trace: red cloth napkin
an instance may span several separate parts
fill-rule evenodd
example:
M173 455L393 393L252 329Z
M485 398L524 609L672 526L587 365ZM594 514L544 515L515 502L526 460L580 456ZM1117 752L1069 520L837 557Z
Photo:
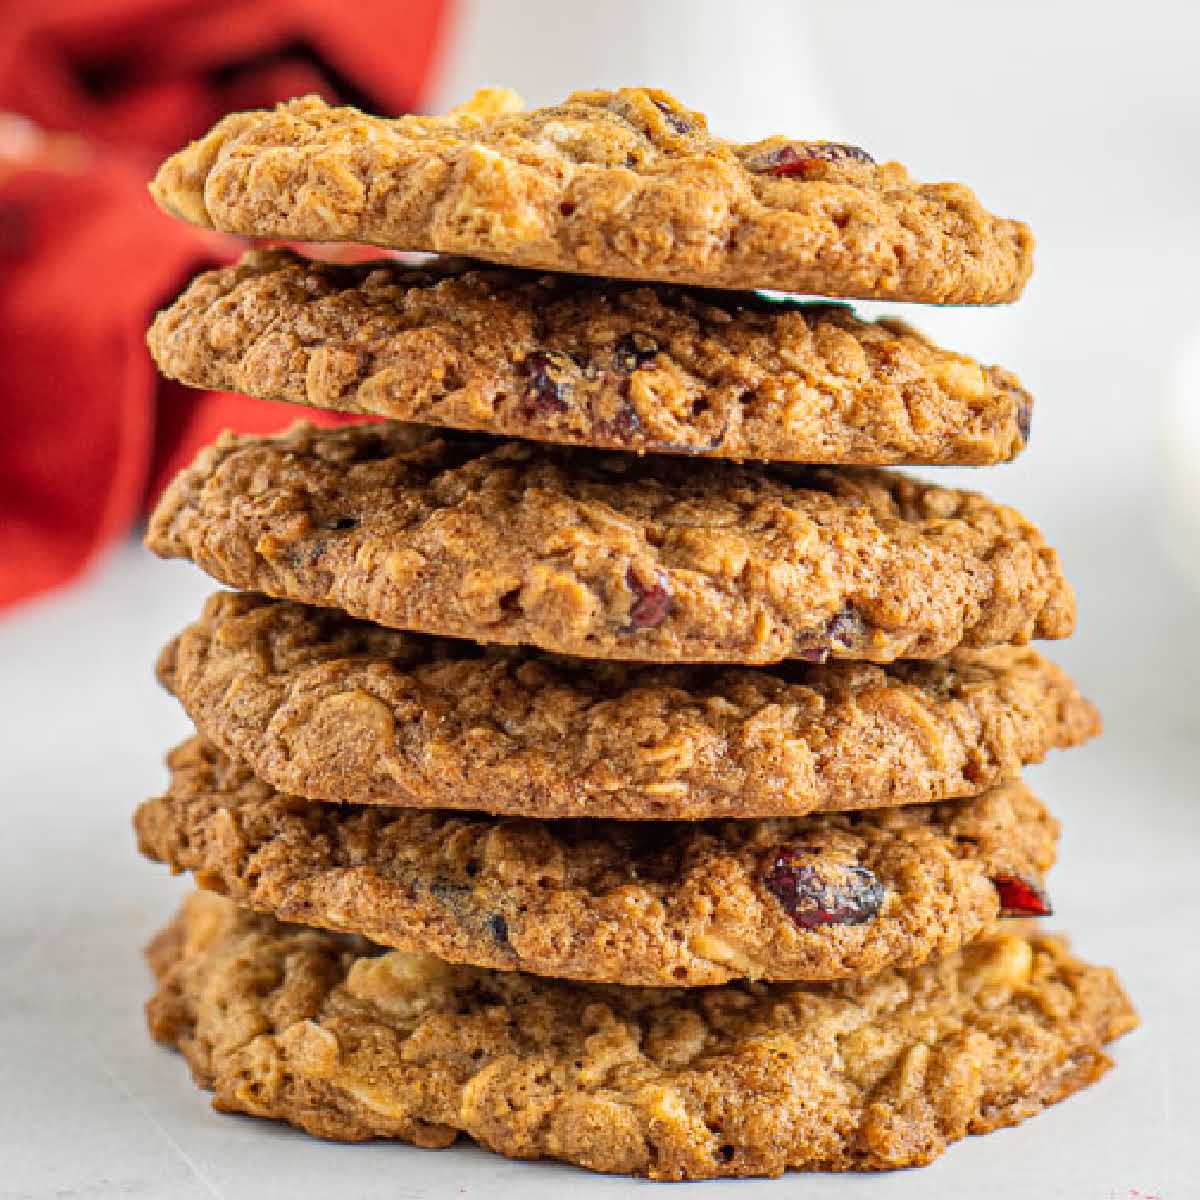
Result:
M260 106L309 91L389 114L419 109L445 18L446 0L357 0L353 5L296 0L46 0L0 4L0 107L37 123L0 119L0 607L68 581L103 547L130 529L168 477L223 428L270 433L299 416L295 409L227 394L193 391L158 379L144 346L144 330L154 310L172 298L196 270L237 256L239 242L172 222L152 205L144 185L162 156L203 132L225 111Z

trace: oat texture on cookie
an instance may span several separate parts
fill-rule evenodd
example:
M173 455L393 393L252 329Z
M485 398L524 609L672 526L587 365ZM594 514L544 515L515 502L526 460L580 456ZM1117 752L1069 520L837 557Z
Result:
M980 305L1016 300L1033 266L1031 231L986 209L964 183L925 183L855 144L781 135L734 144L665 91L576 91L560 104L526 111L512 92L489 88L444 116L376 117L307 96L226 118L161 164L150 191L165 211L202 227L271 241L195 278L153 321L146 342L161 373L188 386L246 393L285 405L349 415L263 437L227 431L178 474L155 505L145 542L160 557L187 559L225 586L160 653L156 674L196 728L168 757L168 782L133 817L141 852L199 885L148 950L157 985L146 1011L152 1037L178 1049L217 1109L287 1122L319 1137L447 1147L464 1137L495 1153L665 1180L777 1176L787 1170L881 1170L930 1164L954 1141L1025 1120L1100 1078L1111 1065L1106 1047L1138 1021L1113 971L1083 962L1036 921L1050 916L1059 823L1020 779L1024 767L1100 733L1098 711L1031 643L1072 634L1076 599L1054 546L1016 508L904 468L1005 464L1029 444L1033 399L1012 371L942 347L896 318L851 309L849 299ZM328 263L295 241L374 245Z
M302 423L278 438L223 436L173 481L152 515L146 544L163 557L188 557L224 584L351 613L388 626L495 643L528 644L574 656L642 661L772 663L791 656L810 662L940 657L956 649L1065 637L1074 629L1075 601L1055 551L1023 515L973 492L944 488L880 469L709 464L488 439L394 422L325 431Z
M1033 238L1026 224L992 215L961 182L919 183L897 162L878 163L860 147L779 135L740 145L710 134L706 118L657 88L578 91L558 105L523 112L514 94L487 91L445 116L380 118L306 96L270 110L232 114L162 165L150 191L166 212L202 226L251 237L370 243L400 250L459 254L509 265L610 277L863 298L961 304L1006 302L1018 298L1032 269Z
M449 965L429 955L382 951L368 942L255 916L212 894L196 893L148 951L159 985L147 1008L152 1034L182 1051L198 1084L212 1090L217 1108L287 1121L321 1137L355 1141L381 1136L440 1148L464 1133L491 1150L517 1158L552 1158L597 1170L672 1180L778 1175L787 1169L889 1169L930 1163L954 1140L1019 1122L1099 1078L1111 1064L1102 1047L1137 1024L1114 973L1077 960L1058 939L1021 931L996 932L930 965L837 984L779 984L678 990L578 984Z
M654 986L718 984L741 978L828 979L868 975L887 966L912 966L960 947L995 922L1016 885L1036 892L1053 859L1058 825L1022 784L1009 782L972 799L797 819L666 822L556 821L486 817L479 814L301 802L272 788L210 743L195 737L172 752L170 788L138 809L135 822L142 851L249 907L281 919L364 934L379 943L473 965L584 980Z
M245 593L216 593L198 620L166 647L159 660L159 676L206 736L282 791L320 800L413 807L472 809L503 815L645 819L776 816L921 803L976 794L1004 781L1051 750L1080 744L1099 732L1099 716L1064 673L1032 650L1005 647L928 662L795 664L769 669L686 667L579 661L520 648L489 647L392 631L336 612Z
M322 264L279 249L249 252L238 265L202 273L152 324L147 343L164 374L196 387L231 390L300 405L551 442L646 453L835 464L988 464L1013 458L1029 441L1033 401L1012 373L939 347L897 319L861 320L845 304L805 303L742 293L527 272L452 259L415 267L384 260L358 265Z

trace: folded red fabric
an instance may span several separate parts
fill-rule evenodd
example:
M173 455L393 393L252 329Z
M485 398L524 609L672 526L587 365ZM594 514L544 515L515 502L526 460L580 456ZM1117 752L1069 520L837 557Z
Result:
M0 399L4 404L0 443L0 607L72 579L101 548L129 529L171 473L224 426L267 433L291 423L296 411L239 396L191 391L158 379L144 347L143 334L153 310L170 299L196 270L237 256L238 242L173 222L153 207L144 185L160 157L206 129L224 111L263 105L310 90L382 113L419 109L445 18L446 0L367 1L335 6L313 0L45 0L6 6L0 26L0 108L31 120L0 119Z
M25 114L47 129L75 131L97 141L138 149L154 159L205 130L226 111L272 104L289 96L311 91L386 113L416 110L420 105L446 18L446 0L356 0L352 3L330 3L326 0L17 0L8 0L0 24L0 107Z

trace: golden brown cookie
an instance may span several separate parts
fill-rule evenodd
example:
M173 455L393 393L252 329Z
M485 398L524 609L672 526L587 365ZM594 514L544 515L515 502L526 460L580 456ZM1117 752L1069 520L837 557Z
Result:
M297 404L552 442L632 451L744 459L853 464L989 464L1013 458L1028 440L1032 401L1012 373L945 351L897 321L862 322L844 305L794 303L743 294L528 273L452 260L414 267L386 260L351 266L307 261L285 250L250 251L237 266L202 273L152 325L147 342L163 374L196 387L230 390Z
M199 1086L212 1089L217 1109L285 1120L318 1136L347 1140L390 1136L430 1148L449 1146L463 1132L491 1150L516 1158L565 1160L597 1171L646 1175L665 1180L777 1175L788 1169L885 1169L930 1163L951 1141L1021 1121L1098 1079L1111 1064L1101 1046L1136 1026L1137 1018L1113 971L1079 962L1060 939L1017 931L996 933L925 967L834 984L735 984L696 990L588 985L445 964L429 955L382 952L361 939L277 923L208 893L196 893L148 951L159 982L147 1012L152 1035L181 1049Z
M245 594L218 593L208 600L202 617L162 652L158 673L204 734L279 790L312 799L409 807L470 809L505 815L639 819L774 816L930 802L984 792L1054 748L1076 745L1099 731L1099 716L1062 672L1032 651L1010 648L960 654L930 663L788 665L767 669L642 666L559 658L524 649L488 648L392 631L325 610Z
M444 117L378 118L309 97L223 118L209 133L165 161L150 189L162 209L193 223L243 235L309 241L358 241L401 249L447 252L525 267L625 278L839 296L949 303L989 303L1015 300L1031 272L1033 239L1026 225L989 214L964 184L914 182L899 163L878 164L858 146L776 136L742 146L711 136L705 118L658 89L576 92L561 105L524 112L513 93L489 89Z
M380 944L471 965L583 980L652 986L720 984L736 978L831 979L870 974L889 966L909 967L963 946L1001 915L1048 915L1040 880L1054 861L1058 824L1021 783L1010 782L970 800L796 819L688 822L545 821L308 802L279 793L202 738L193 738L170 753L170 790L139 807L134 821L142 853L194 874L197 882L269 916L367 936Z
M146 544L163 557L188 557L225 585L343 610L388 626L504 644L529 644L568 655L641 661L767 663L791 656L819 662L829 657L876 661L937 657L952 650L1066 636L1074 627L1074 598L1055 552L1020 514L974 493L940 488L880 469L707 464L488 439L392 422L329 430L300 424L279 438L223 436L173 481L152 516Z

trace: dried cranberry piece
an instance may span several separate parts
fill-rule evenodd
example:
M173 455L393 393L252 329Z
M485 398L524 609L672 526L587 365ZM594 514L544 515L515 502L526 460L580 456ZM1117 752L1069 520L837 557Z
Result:
M808 644L798 646L793 655L801 660L819 665L826 662L835 646L843 650L853 649L863 632L862 617L849 605L845 605L829 619L819 633L809 636Z
M862 618L851 606L846 605L829 620L824 634L830 643L844 649L852 649L863 632Z
M635 630L654 628L661 624L666 618L670 610L671 600L667 577L660 571L656 572L656 582L648 588L643 585L631 569L626 573L626 583L635 596L629 612L630 627Z
M691 123L665 103L659 100L654 100L655 107L663 114L668 125L678 134L685 135L693 131Z
M1031 432L1032 410L1032 402L1027 398L1022 398L1018 403L1016 417L1018 428L1024 443L1028 444Z
M624 402L612 420L611 427L613 436L625 442L632 441L641 431L641 421L636 411L628 402Z
M872 165L875 161L871 155L859 147L843 143L802 143L782 146L766 154L761 161L758 170L773 175L783 177L805 174L815 163L837 163L851 161Z
M816 665L823 665L829 658L830 650L829 646L814 646L798 649L794 656L802 661Z
M554 352L537 352L529 355L522 364L522 369L528 380L524 404L527 416L542 416L566 411L568 406L567 397L569 393L572 361L568 356Z
M766 856L762 884L779 902L791 918L803 929L810 930L826 925L857 925L866 923L878 917L886 896L885 889L870 869L852 864L825 864L823 875L804 858L817 853L813 847L784 847L775 848Z
M1046 893L1034 882L1017 875L1001 875L992 877L992 881L999 894L1002 916L1039 917L1052 915L1053 911Z
M614 364L616 369L625 373L632 373L655 359L659 351L657 343L651 337L639 332L635 332L623 336L614 346Z

